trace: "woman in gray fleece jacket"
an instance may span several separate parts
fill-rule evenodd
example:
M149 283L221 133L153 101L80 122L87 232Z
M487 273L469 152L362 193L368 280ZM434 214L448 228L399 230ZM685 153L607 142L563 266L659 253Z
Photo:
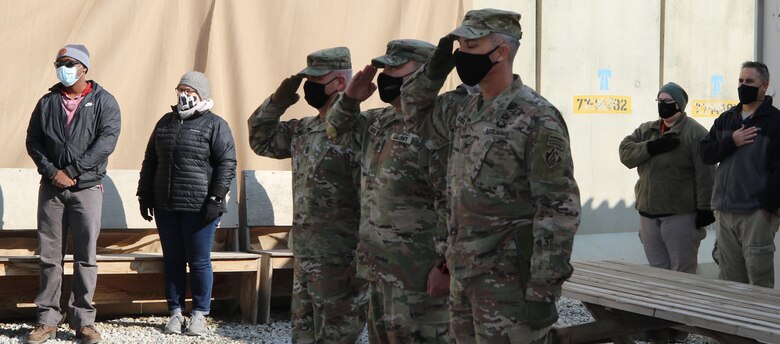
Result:
M714 166L705 165L699 157L699 140L708 133L704 127L684 113L688 98L687 93L677 84L670 82L663 86L657 95L659 120L644 123L621 142L619 149L621 162L629 168L637 167L639 178L635 187L636 199L636 208L639 212L641 220L640 236L649 264L655 267L691 273L696 273L698 248L706 233L703 228L715 221L710 204L715 172Z

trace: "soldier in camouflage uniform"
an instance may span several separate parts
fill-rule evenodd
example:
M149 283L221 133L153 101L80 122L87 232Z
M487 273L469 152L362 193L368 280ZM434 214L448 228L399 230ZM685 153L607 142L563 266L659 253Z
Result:
M358 275L369 280L369 313L368 317L369 339L370 343L450 343L454 341L448 333L449 319L446 297L450 282L444 262L446 246L446 167L447 141L426 140L406 130L400 108L400 87L423 64L435 47L431 43L410 39L389 41L386 54L373 59L372 63L356 74L353 80L328 113L328 134L334 141L348 146L355 145L361 147L361 216L358 249ZM365 100L378 88L372 82L378 68L384 68L378 79L380 98L392 106L360 112L359 103Z
M567 126L559 111L512 73L512 63L521 39L520 16L516 13L491 9L468 11L461 26L440 41L439 46L422 71L417 73L401 90L405 119L422 135L434 140L448 140L452 143L448 166L450 229L446 260L453 278L450 290L451 331L459 343L544 343L550 341L549 330L558 317L555 304L563 283L572 273L570 258L574 235L579 224L580 205L578 188L574 178ZM434 99L454 64L461 79L467 85L480 84L480 94L470 96L453 108L439 106ZM460 50L452 54L452 40L459 40Z
M359 167L353 147L333 145L326 137L325 115L337 93L344 90L351 77L351 66L349 50L343 46L314 52L307 57L307 68L283 81L279 87L248 119L250 143L253 151L259 155L279 159L292 158L294 217L289 243L294 256L294 276L292 300L292 343L354 343L364 328L365 320L365 281L356 278L354 260L358 234L359 210ZM299 99L296 91L304 77L308 78L304 86L306 101L319 111L318 115L280 122L280 118L287 108Z

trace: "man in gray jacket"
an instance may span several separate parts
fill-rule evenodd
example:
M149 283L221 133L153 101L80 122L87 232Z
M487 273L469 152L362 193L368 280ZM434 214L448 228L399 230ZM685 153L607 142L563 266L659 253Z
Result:
M740 103L720 115L715 121L709 133L700 141L700 156L705 164L718 164L711 205L716 211L717 223L717 240L719 255L720 279L734 281L772 288L774 284L774 238L780 224L778 209L780 205L780 110L772 105L772 98L765 94L769 84L769 72L767 66L761 62L750 61L743 63L739 78L738 92Z
M57 326L63 316L60 301L63 271L62 264L69 230L73 238L73 261L74 269L71 294L68 302L69 324L83 343L98 343L102 338L93 326L96 313L92 303L97 278L96 243L101 226L102 194L102 179L106 173L108 156L114 151L120 131L120 109L114 97L94 81L85 80L90 67L89 52L84 45L69 44L58 51L54 65L60 82L52 87L38 102L31 116L27 132L26 145L28 153L42 176L38 198L38 228L40 259L40 273L39 292L36 298L38 326L28 335L27 343L41 343L55 336Z

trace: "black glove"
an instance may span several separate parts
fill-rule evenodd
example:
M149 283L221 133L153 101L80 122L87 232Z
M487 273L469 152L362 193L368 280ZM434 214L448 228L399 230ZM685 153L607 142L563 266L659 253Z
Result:
M445 79L454 67L454 59L452 51L453 45L453 40L449 35L441 38L437 47L427 62L426 71L426 75L433 79Z
M271 101L276 105L283 107L289 107L298 101L300 97L296 92L300 85L304 77L303 75L297 74L283 80L275 92L271 96Z
M647 142L647 150L649 154L653 156L665 153L670 151L678 147L680 143L680 140L676 138L672 138L667 136L664 136L660 138L652 141Z
M153 205L149 202L142 199L139 199L140 208L140 212L143 219L147 221L151 221L153 220L154 212Z
M207 198L202 211L203 213L203 227L211 223L215 220L222 215L221 208L222 210L222 200L213 196Z
M550 326L556 322L559 318L555 303L553 302L529 301L526 304L526 318L528 322L528 326L533 330L541 329Z
M696 228L703 228L716 221L712 210L697 209L697 213L695 221Z

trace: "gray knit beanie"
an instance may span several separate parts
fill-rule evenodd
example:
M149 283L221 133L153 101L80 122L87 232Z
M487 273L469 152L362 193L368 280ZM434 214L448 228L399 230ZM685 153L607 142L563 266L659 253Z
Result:
M66 56L75 59L81 63L85 68L89 69L90 67L89 51L87 50L86 46L79 44L68 44L59 50L55 59L55 61L62 57Z
M195 71L191 71L184 74L181 78L178 85L185 85L195 89L201 100L210 99L210 86L206 75L200 72Z
M682 87L677 84L673 82L670 82L666 84L659 90L658 95L664 92L670 95L678 104L681 112L685 112L685 110L688 100L688 95Z

